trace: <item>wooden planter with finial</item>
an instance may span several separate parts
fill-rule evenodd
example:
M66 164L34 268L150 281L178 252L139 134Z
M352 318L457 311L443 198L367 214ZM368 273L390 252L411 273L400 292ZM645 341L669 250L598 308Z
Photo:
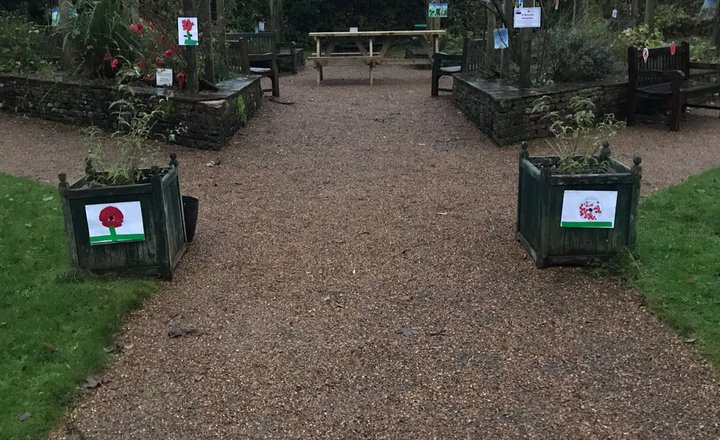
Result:
M87 187L88 175L71 184L67 183L66 174L59 174L59 190L66 228L66 234L72 266L95 273L111 273L140 276L158 276L170 281L175 267L186 250L187 242L176 155L172 153L169 167L143 169L143 182L131 185L96 187Z
M608 172L600 174L553 174L550 167L560 161L558 157L530 157L526 143L522 142L520 151L519 166L517 218L516 238L523 244L540 268L553 265L583 265L594 259L608 259L623 249L634 245L636 240L636 225L642 170L640 157L634 157L632 169L611 158L609 146L605 144L599 155L606 156L610 163Z

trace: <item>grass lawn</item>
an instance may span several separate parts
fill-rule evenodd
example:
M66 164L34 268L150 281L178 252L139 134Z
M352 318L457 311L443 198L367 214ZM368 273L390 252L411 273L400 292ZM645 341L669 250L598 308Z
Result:
M720 167L693 177L679 185L659 191L643 200L639 210L637 254L640 260L639 288L646 298L652 310L663 318L689 340L695 339L698 348L716 367L720 368Z
M69 257L65 242L64 225L56 188L0 174L0 439L33 439L44 438L76 394L76 387L88 376L102 367L106 357L103 348L110 345L126 313L140 305L145 297L155 290L157 282L149 280L101 278L75 274L69 268Z

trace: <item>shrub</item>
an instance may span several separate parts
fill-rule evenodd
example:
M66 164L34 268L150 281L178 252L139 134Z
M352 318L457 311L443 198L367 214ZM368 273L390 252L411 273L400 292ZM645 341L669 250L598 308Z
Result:
M43 35L38 27L24 18L10 15L11 16L0 16L0 50L0 72L34 73L49 68L48 64L42 59Z
M645 24L633 28L629 28L623 31L620 35L620 42L624 47L629 46L647 47L650 48L661 47L666 45L665 38L660 30L655 28L651 29Z
M592 81L604 78L620 72L622 59L619 54L616 40L605 22L589 20L574 27L565 21L561 21L555 26L545 31L545 36L540 38L541 46L539 51L542 55L539 61L538 77L545 78L554 82Z

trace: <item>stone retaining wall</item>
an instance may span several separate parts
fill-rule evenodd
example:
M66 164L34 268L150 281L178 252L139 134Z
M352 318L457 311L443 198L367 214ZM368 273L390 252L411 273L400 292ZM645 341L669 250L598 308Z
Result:
M242 76L219 84L220 92L202 92L193 95L176 93L168 89L138 87L133 89L144 103L157 102L157 97L164 97L168 100L160 105L166 112L166 117L154 126L152 137L190 147L202 149L219 149L228 143L233 134L251 118L263 102L259 76ZM118 86L99 81L72 81L12 75L0 75L0 109L70 124L87 126L92 125L111 130L115 123L110 105L121 97Z
M581 95L591 98L601 113L615 113L617 120L624 118L627 100L627 82L617 81L577 84L565 84L548 88L523 90L491 80L480 78L472 73L461 73L454 77L453 85L455 105L471 120L476 123L483 132L498 145L515 144L525 140L549 136L548 121L540 119L543 114L532 114L533 101L546 94L551 97L550 111L564 111L568 109L570 98Z

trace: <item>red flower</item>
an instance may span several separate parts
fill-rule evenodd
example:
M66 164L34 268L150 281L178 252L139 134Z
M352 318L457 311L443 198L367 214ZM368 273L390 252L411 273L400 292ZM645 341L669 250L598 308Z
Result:
M154 22L148 22L147 24L148 26L148 28L152 29L150 30L155 30L157 28Z
M194 26L194 25L193 21L189 19L186 19L181 22L183 30L187 31L187 32L191 31Z
M129 27L132 32L138 34L143 33L145 29L144 30L144 26L140 23L134 23L129 26Z
M182 72L177 73L175 77L179 84L181 89L183 87L185 80L185 73L181 71Z
M171 58L173 55L173 51L170 49L169 49L164 52L164 56L167 58Z
M143 64L142 62L138 62L137 65L137 67L141 69L143 68Z
M155 63L158 65L162 65L163 61L161 57L158 56L157 58L156 56Z
M109 206L102 209L99 214L99 219L103 226L110 228L116 228L121 227L124 219L123 213L117 208L113 206Z
M111 67L114 69L116 69L118 67L119 63L118 59L112 59L111 63Z

